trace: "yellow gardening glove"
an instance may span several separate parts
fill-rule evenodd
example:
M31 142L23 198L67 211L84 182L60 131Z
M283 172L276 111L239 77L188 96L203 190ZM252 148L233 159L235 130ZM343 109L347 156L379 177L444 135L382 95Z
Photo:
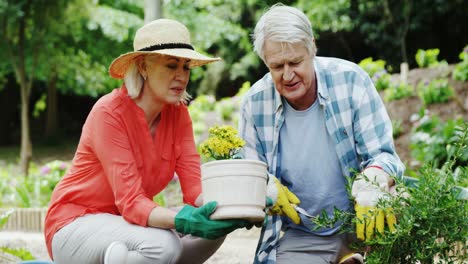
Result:
M358 175L352 187L352 194L356 201L355 208L357 221L356 226L356 232L358 239L369 241L374 236L375 230L383 235L386 220L388 227L392 233L395 229L396 219L391 208L377 209L376 206L379 200L389 196L389 190L388 185L389 179L389 175L382 170L374 167L367 169L360 175Z
M300 218L297 212L292 205L297 205L301 202L296 195L289 190L286 186L282 185L276 177L272 175L269 175L267 190L267 200L270 199L273 205L267 209L267 213L270 215L284 215L288 217L296 224L300 224Z

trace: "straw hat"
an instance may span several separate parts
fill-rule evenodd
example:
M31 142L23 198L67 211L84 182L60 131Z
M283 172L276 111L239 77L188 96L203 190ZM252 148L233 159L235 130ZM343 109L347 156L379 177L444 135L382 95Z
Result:
M109 68L109 72L112 77L118 79L123 79L128 67L133 61L137 57L141 55L155 54L166 55L183 58L190 59L189 67L192 68L220 60L220 58L212 58L196 52L190 42L190 34L187 28L182 23L169 19L159 19L151 22L138 29L135 36L133 45L135 50L121 55L112 62Z

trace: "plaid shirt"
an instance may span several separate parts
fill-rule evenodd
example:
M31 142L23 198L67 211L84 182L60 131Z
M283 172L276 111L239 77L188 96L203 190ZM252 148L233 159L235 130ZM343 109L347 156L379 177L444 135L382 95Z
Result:
M375 165L382 167L388 174L401 177L404 167L395 151L392 135L392 125L383 103L368 74L354 63L335 58L315 57L314 65L317 82L318 99L325 116L327 131L337 144L335 148L340 161L340 166L345 177L353 177L353 172L361 171L368 166ZM257 81L243 98L239 128L240 135L246 142L243 152L243 158L260 160L266 162L270 173L280 178L278 164L278 151L280 130L284 120L283 107L280 94L276 90L270 73L267 73L261 80ZM281 219L277 216L268 216L263 227L254 262L268 264L276 262L276 248L281 228Z

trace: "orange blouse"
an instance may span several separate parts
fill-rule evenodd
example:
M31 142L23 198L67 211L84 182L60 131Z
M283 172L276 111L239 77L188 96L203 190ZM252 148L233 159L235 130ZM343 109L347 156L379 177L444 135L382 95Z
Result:
M194 205L195 200L201 192L200 169L200 158L195 146L191 120L186 106L166 105L160 113L160 119L154 137L151 136L144 112L128 95L124 85L99 99L88 116L83 128L81 137L70 169L56 187L52 195L45 221L45 237L49 254L52 258L51 244L53 236L58 230L78 217L86 214L107 213L123 216L126 221L146 227L150 212L157 205L152 198L165 188L176 172L180 181L184 203Z

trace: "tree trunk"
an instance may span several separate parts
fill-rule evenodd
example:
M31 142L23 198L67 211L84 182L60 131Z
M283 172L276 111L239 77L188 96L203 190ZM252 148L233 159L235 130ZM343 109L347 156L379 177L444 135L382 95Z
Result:
M47 98L47 113L45 135L47 137L55 137L57 134L57 127L58 123L57 116L57 91L56 87L57 79L57 74L54 69L51 73L48 85Z
M146 24L156 19L162 18L163 16L163 9L162 0L145 0L144 20L145 25Z
M32 158L32 145L30 137L29 116L29 90L25 82L21 82L21 136L20 169L22 174L27 177L28 175L30 162Z

